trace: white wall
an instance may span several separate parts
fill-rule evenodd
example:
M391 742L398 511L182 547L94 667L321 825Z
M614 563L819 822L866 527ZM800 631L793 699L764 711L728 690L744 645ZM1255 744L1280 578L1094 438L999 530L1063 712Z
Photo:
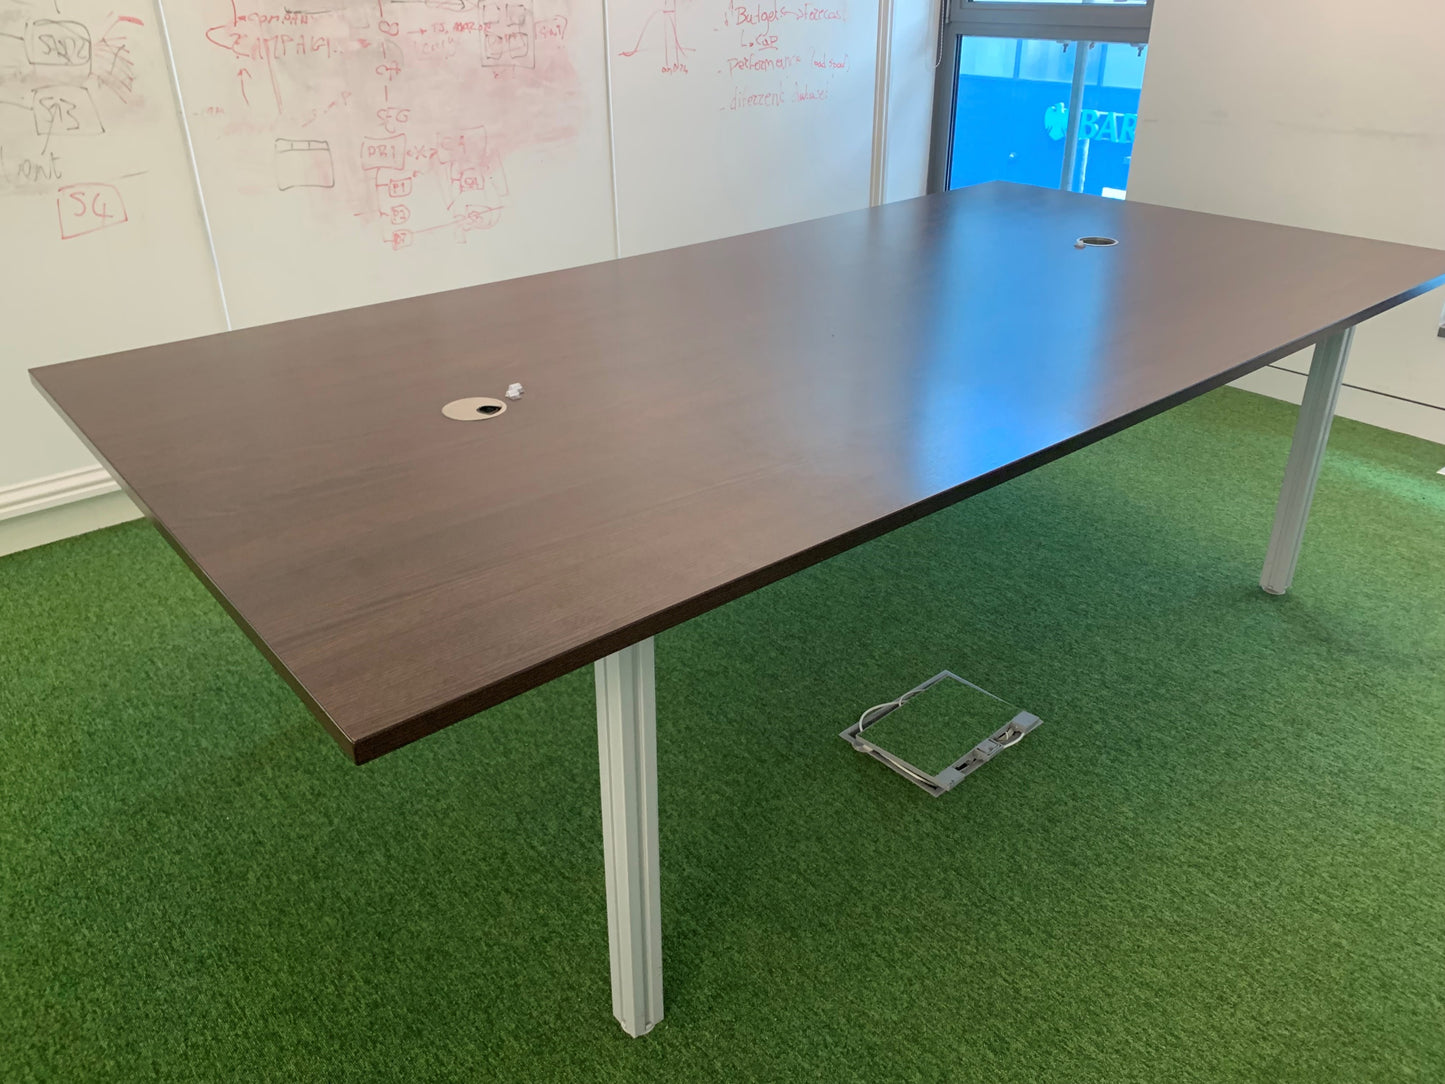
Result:
M1354 0L1156 0L1129 190L1131 199L1445 249L1445 0L1390 0L1370 5ZM1340 413L1445 443L1445 340L1436 336L1445 299L1438 290L1361 326L1345 381L1366 390L1343 392ZM1240 383L1256 390L1297 401L1304 380L1269 368ZM1282 368L1307 370L1308 355L1280 362Z

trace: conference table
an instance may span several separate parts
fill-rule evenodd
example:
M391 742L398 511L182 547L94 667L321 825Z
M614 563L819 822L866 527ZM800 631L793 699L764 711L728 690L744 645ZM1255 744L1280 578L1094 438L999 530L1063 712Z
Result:
M1088 445L1312 344L1316 347L1264 562L1263 589L1281 594L1290 586L1354 326L1445 281L1445 252L997 182L662 252L34 369L34 382L354 761L367 762L585 664L594 662L613 1010L628 1035L646 1034L662 1016L653 636L671 626Z

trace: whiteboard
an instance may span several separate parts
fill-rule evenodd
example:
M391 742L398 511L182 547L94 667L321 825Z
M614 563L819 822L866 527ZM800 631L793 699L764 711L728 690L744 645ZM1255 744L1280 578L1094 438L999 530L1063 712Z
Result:
M607 7L612 95L619 249L628 255L760 229L868 206L869 197L879 5L856 0L610 0Z
M236 327L268 322L611 258L615 250L601 6L581 0L379 0L165 0L170 38L231 319Z
M26 371L30 367L223 329L215 279L153 0L0 0L0 233L5 257L0 275L3 350L0 354L0 486L94 462L32 389Z

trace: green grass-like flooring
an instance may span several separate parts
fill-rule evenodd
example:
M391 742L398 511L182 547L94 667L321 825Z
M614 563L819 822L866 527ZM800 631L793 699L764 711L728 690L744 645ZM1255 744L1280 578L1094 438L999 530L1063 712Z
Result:
M659 769L667 1017L648 1038L628 1041L610 1017L592 675L580 671L363 768L354 768L148 525L133 523L0 560L0 1081L571 1081L1350 1082L1445 1081L1445 477L1445 449L1341 420L1335 428L1294 593L1269 599L1256 584L1295 412L1285 405L1226 389L658 637ZM946 667L1044 718L1045 727L937 800L838 739L858 714Z

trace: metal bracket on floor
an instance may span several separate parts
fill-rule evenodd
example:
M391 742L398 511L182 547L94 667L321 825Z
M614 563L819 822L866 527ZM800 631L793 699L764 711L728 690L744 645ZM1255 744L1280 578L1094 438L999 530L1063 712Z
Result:
M863 735L867 729L914 697L941 681L952 679L1002 702L1000 698L949 671L943 671L893 701L868 710L859 721L843 731L840 736L859 751L871 756L914 783L935 797L946 793L1000 753L1018 743L1026 735L1041 724L1042 720L1028 712L1020 711L1007 723L981 741L956 761L936 774L931 775L907 761L865 739Z

